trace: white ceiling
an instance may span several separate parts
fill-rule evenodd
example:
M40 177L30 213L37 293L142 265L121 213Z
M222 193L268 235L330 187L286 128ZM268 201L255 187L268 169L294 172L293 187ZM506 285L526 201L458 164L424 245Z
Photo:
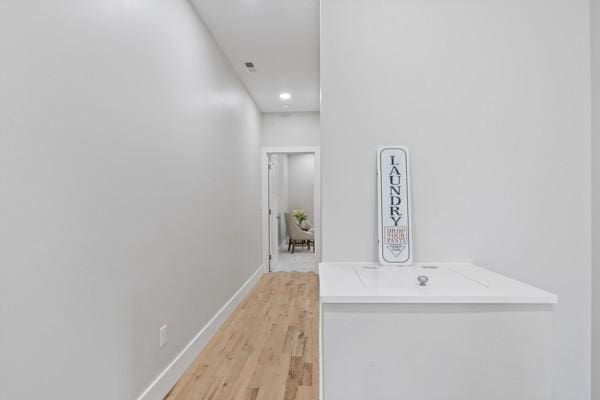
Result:
M303 111L319 111L319 0L190 0L224 51L247 88L263 112ZM280 101L279 94L285 91L291 93L292 97L289 101ZM248 72L243 63L248 61L253 62L257 72ZM286 109L281 108L284 103L290 106Z

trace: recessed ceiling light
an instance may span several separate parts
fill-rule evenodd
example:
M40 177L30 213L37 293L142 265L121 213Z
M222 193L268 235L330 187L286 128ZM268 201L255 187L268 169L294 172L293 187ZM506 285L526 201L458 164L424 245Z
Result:
M289 100L291 98L291 94L287 92L283 92L279 95L280 99L285 100Z
M289 105L285 104L284 103L281 107L284 109L288 109L289 107Z

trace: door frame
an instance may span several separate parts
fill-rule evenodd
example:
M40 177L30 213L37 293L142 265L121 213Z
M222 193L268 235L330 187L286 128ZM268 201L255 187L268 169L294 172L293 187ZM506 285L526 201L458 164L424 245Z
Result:
M270 272L269 251L270 246L269 239L269 220L268 209L269 203L268 182L269 176L268 172L269 154L288 154L309 153L314 154L315 160L314 191L314 222L316 227L315 232L315 252L318 263L321 261L322 249L322 229L321 206L321 171L320 146L296 146L274 147L261 147L261 197L262 243L263 264L265 272Z

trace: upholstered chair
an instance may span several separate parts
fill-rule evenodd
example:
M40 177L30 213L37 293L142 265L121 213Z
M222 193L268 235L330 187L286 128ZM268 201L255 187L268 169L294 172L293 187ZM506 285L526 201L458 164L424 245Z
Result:
M302 244L306 243L309 251L313 246L313 253L314 251L314 232L311 232L302 230L291 215L290 213L284 213L285 217L286 227L288 238L288 250L294 253L296 244L304 245Z

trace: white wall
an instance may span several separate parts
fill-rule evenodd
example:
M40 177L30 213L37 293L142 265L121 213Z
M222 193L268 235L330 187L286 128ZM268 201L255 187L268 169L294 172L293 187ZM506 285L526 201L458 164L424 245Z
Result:
M590 63L589 1L583 0L435 1L379 0L322 0L321 49L323 188L323 260L377 260L375 152L379 144L406 144L411 151L412 163L416 260L467 260L557 293L561 297L555 313L555 398L567 400L589 399L590 393Z
M63 0L32 2L5 0L0 5L0 183L0 399L134 399L181 350L260 265L260 113L187 1ZM169 324L169 344L159 352L159 326Z
M262 146L320 146L320 117L318 112L303 112L299 113L262 113Z
M592 59L592 172L592 232L593 284L592 288L593 296L592 307L593 311L592 316L593 323L592 330L593 334L592 349L592 379L593 399L600 399L600 71L600 0L591 0L592 19L591 17Z
M301 153L297 154L288 154L288 206L290 211L294 209L303 209L307 215L309 221L314 224L314 190L315 168L315 158L314 154L308 154Z

